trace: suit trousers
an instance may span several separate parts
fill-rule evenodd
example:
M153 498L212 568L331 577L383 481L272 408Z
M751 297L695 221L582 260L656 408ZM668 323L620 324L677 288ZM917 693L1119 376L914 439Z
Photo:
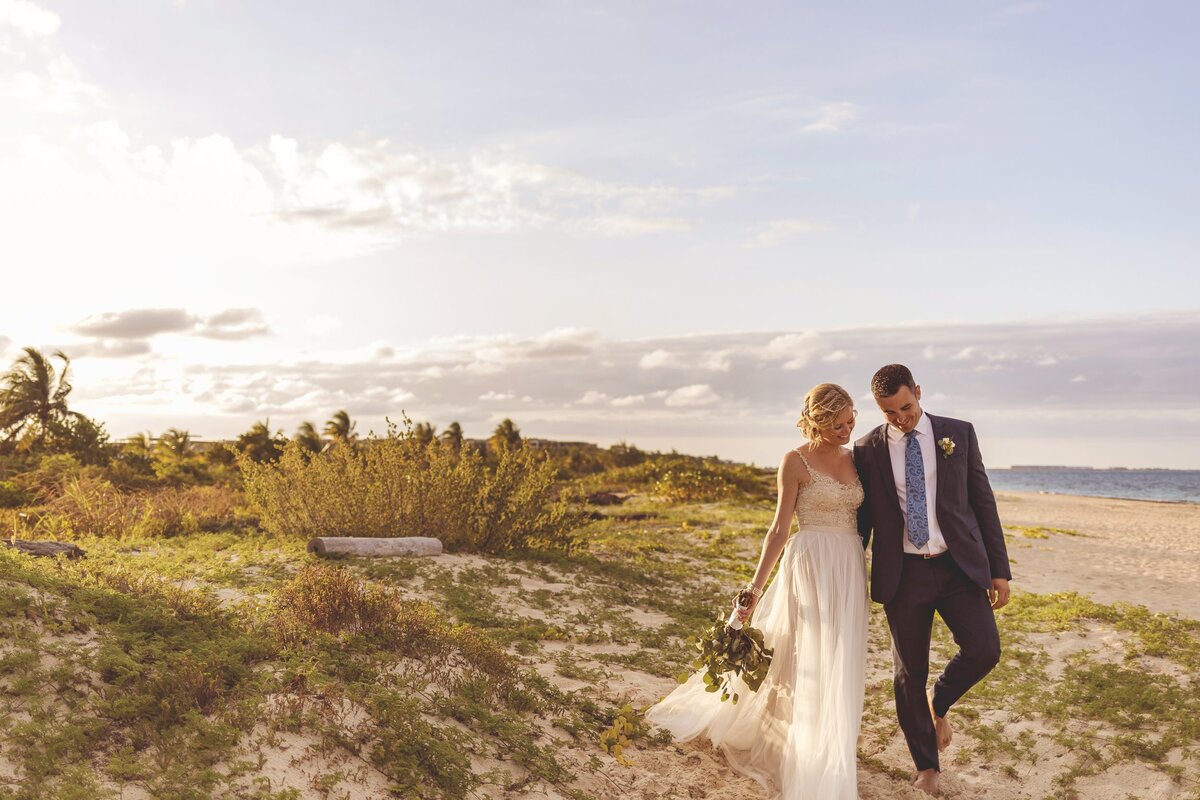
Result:
M934 559L905 555L897 594L884 606L893 645L895 699L898 718L917 770L940 769L936 736L927 696L930 645L934 611L938 613L946 624L959 648L935 683L933 691L933 708L939 717L944 717L950 707L999 662L1000 642L994 614L985 590L968 578L948 554Z

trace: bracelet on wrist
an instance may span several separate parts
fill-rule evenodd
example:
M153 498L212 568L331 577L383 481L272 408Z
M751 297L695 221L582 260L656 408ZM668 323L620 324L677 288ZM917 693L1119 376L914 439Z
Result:
M748 591L757 598L761 598L764 590L759 588L752 583L748 583L745 588Z

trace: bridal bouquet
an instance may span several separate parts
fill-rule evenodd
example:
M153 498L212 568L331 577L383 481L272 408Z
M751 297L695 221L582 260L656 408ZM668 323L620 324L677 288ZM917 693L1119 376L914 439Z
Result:
M701 633L696 643L700 656L693 664L693 668L706 670L703 679L708 692L721 692L720 701L731 699L735 705L738 700L738 693L730 691L730 673L741 678L754 691L758 690L766 676L773 654L772 650L765 648L764 636L760 630L742 625L735 610L727 621L718 614L715 624ZM744 609L750 605L751 598L748 591L744 590L738 594L738 605Z

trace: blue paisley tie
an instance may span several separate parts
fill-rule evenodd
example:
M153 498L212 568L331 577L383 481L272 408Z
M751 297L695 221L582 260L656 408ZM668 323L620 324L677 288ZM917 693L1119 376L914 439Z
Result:
M914 546L919 549L927 544L929 537L929 529L926 499L926 490L922 452L914 430L906 433L905 458L905 475L908 537Z

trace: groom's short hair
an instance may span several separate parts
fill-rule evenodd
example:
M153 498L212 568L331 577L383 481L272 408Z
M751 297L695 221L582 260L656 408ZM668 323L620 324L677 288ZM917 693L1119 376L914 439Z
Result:
M877 398L889 397L895 395L903 385L915 392L916 386L912 373L907 367L901 364L889 364L879 369L874 375L871 382L872 395Z

